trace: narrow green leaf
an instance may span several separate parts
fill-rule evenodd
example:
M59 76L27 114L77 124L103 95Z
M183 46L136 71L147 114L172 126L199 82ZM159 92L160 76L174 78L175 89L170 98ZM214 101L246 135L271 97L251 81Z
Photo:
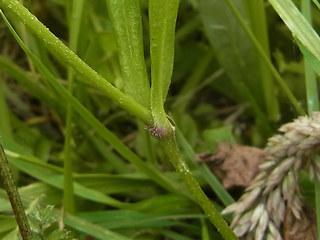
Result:
M320 62L320 48L317 46L320 46L320 39L318 35L302 14L291 0L283 0L279 1L275 0L269 0L269 1L273 7L293 34L293 36L301 42L303 46L302 50L306 49L315 57L318 62ZM319 68L315 68L315 64L312 64L316 72L319 72ZM319 63L316 64L319 65Z
M23 69L10 60L0 55L0 69L2 70L14 79L23 87L28 91L28 93L37 98L51 109L54 109L61 116L65 116L65 103L56 100L61 98L58 96L53 96L51 91L55 91L53 89L49 89L50 85L45 88L41 82L28 72ZM127 165L122 158L118 156L112 151L108 145L100 136L89 134L87 126L82 119L77 118L73 118L74 123L81 126L80 127L87 138L94 146L99 153L115 168L118 173L122 173L130 171ZM147 134L147 132L143 127L143 131ZM40 143L43 144L42 140ZM143 125L143 123L140 124ZM30 134L27 135L30 136ZM4 137L6 136L2 135Z
M121 68L123 75L125 92L139 103L148 108L150 105L150 86L146 69L143 48L142 23L140 5L139 0L106 0L109 15L111 20L116 41L118 46Z
M228 5L234 16L246 34L250 39L252 41L253 45L261 58L267 66L278 83L296 110L300 115L305 113L303 109L299 103L286 84L284 80L280 75L269 59L266 55L263 49L249 28L246 22L241 13L236 6L242 3L236 1L236 5L232 0L224 0ZM240 91L243 95L248 97L251 102L253 97L248 95L248 92L244 88L240 86L238 81L234 81L233 83L237 88L241 88L245 90L244 92ZM226 33L226 29L220 25L213 24L209 25L213 28L217 28ZM208 11L209 5L204 5L203 6L209 18L213 15L212 12ZM249 90L251 91L250 95L253 93L256 95L257 90L253 84L253 88ZM205 1L209 4L214 8L213 2L206 0L202 0L204 4ZM221 22L222 26L227 22L228 24L229 18L224 21L226 22ZM261 112L260 108L260 104L256 104L259 108L259 112ZM246 48L242 47L241 46L240 52ZM234 42L230 42L231 46L235 44ZM237 94L237 91L234 91L234 94ZM234 51L239 54L238 50ZM250 66L254 66L253 62ZM244 84L243 81L239 83ZM218 3L222 3L219 0ZM246 88L250 88L247 85ZM255 101L257 101L255 96ZM226 66L227 69L229 66ZM220 12L217 13L220 14ZM211 9L214 10L216 9ZM249 78L250 80L250 75Z
M92 236L102 240L110 239L115 240L128 240L130 239L126 237L99 226L91 223L85 220L69 214L65 214L64 220L65 224L81 232L83 232L91 235Z
M7 217L2 220L0 220L0 233L3 233L8 231L11 230L17 226L16 221L14 217Z
M208 228L205 221L202 219L201 218L202 232L202 240L210 240L208 229Z
M38 78L37 78L29 72L23 69L13 62L8 58L0 55L0 70L3 71L14 79L25 88L27 89L27 91L40 100L44 102L51 107L57 109L56 106L57 106L56 101L54 101L53 97L50 91L47 90L39 80Z
M315 71L317 75L320 75L320 63L319 59L317 59L315 55L298 39L296 37L295 40L301 51L308 62L309 66ZM315 88L314 90L316 90Z
M310 52L299 40L299 46L305 57L304 61L305 69L306 87L306 91L308 106L308 113L310 117L314 111L319 111L319 99L317 79L316 75L316 71L319 75L320 71L320 61L315 59L314 55L310 53ZM317 221L318 239L320 236L320 182L316 177L314 189L315 191L316 215ZM310 0L302 0L301 6L302 12L307 21L312 25L311 2ZM314 71L313 68L317 70Z
M215 53L221 65L225 70L231 81L231 87L234 97L237 97L242 100L247 100L246 95L238 86L239 82L243 82L251 91L254 96L255 100L261 108L263 105L263 93L261 84L256 82L261 78L255 49L236 18L225 1L217 0L199 0L199 9L206 34ZM244 6L242 1L233 1L242 16L246 16Z
M318 1L319 0L312 0L315 5L316 5L319 10L320 10L320 5Z
M270 50L269 43L268 30L265 9L265 0L245 0L244 3L246 7L248 16L250 20L250 24L252 31L259 42L269 60L270 60ZM261 58L258 58L258 64L260 68L262 89L264 94L264 102L268 114L268 118L272 121L278 121L280 118L279 106L274 89L274 81L271 72L265 64Z
M108 229L114 229L137 228L164 227L175 226L183 225L180 222L172 220L187 219L194 219L203 218L206 216L199 214L183 214L179 215L162 213L156 214L148 213L144 213L136 211L130 210L108 210L110 211L87 212L81 213L80 212L78 216L84 219L98 224L104 226L108 226Z
M20 170L21 170L38 179L50 185L62 190L64 185L62 173L62 169L59 169L60 173L47 168L47 164L40 165L41 161L38 159L26 156L6 150L8 154L10 162L11 163ZM111 206L118 207L123 207L128 204L126 204L116 200L100 192L86 187L80 184L75 182L74 185L74 190L76 195L89 200L106 204Z
M53 55L66 64L70 66L83 76L86 83L93 87L97 88L113 100L120 106L148 125L152 124L152 117L150 113L147 109L130 97L123 93L111 84L85 63L72 51L67 47L53 34L33 15L18 1L10 0L0 0L0 8L8 12L17 19L25 23L27 27L43 41L45 45L53 54Z
M157 187L153 182L148 179L144 174L138 175L140 176L122 175L98 174L75 174L74 179L80 184L89 188L102 192L106 194L112 194L127 193L131 191L139 191L144 192L151 191L150 189Z
M164 102L167 96L172 76L174 56L174 48L175 28L179 4L179 0L149 0L149 13L150 35L151 72L151 103L152 113L156 124L165 127L167 121L167 117L164 110Z
M155 169L148 165L133 152L120 140L111 132L92 114L75 98L63 87L59 83L34 54L27 49L19 37L5 17L1 11L2 18L4 18L9 28L14 36L28 56L29 56L46 79L49 83L66 102L70 102L75 110L97 133L114 147L119 153L121 155L129 161L133 163L139 170L147 175L158 184L169 191L173 191L174 192L178 189L179 192L186 193L178 185Z
M172 231L165 229L163 229L162 232L167 238L174 240L190 240L194 239L187 236L184 235L186 234L183 234Z
M99 239L105 240L106 239L128 240L129 239L119 234L97 225L87 221L84 219L74 216L68 214L64 214L64 223L68 226L73 228L79 231L90 235ZM34 183L27 186L19 188L19 192L25 205L29 205L33 200L41 195L45 194L46 198L50 199L52 205L52 194L60 196L56 192L55 188L50 187L46 184L38 182L39 183ZM0 211L11 211L11 207L6 195L3 190L0 190ZM8 217L3 224L0 220L1 226L0 231L10 230L16 226L15 220L13 217L11 221ZM56 218L60 218L61 214L60 210L54 210L52 213ZM60 204L61 198L57 199ZM9 238L11 240L15 238Z
M70 103L68 103L67 108L66 125L66 129L64 145L63 153L64 157L64 210L69 213L74 214L75 210L74 197L73 183L72 168L71 147L72 135L72 128L73 124L72 121L73 111L72 107ZM77 53L79 38L80 29L82 21L81 21L83 13L84 5L84 0L73 0L72 5L71 14L69 42L70 49ZM72 95L74 84L74 72L73 68L69 66L68 69L68 89Z

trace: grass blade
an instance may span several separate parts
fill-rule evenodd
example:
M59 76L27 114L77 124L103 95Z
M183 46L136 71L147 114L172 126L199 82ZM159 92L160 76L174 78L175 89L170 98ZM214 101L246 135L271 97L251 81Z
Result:
M241 26L245 31L247 35L248 35L257 51L260 56L271 72L277 82L283 91L287 96L289 100L299 114L303 115L305 112L298 102L297 100L288 87L285 82L264 52L263 48L261 46L251 31L233 3L232 0L225 0L241 25Z
M320 5L318 1L319 0L312 0L315 5L316 5L319 10L320 10Z
M114 35L117 42L119 53L121 68L123 75L125 92L139 103L149 109L150 103L150 86L146 69L143 49L142 28L142 23L140 5L139 0L106 0L109 15L112 23Z
M75 206L74 201L72 169L71 147L72 135L72 121L73 111L72 107L70 103L68 103L67 108L66 125L66 129L64 145L63 153L64 161L64 210L72 214L75 212ZM78 43L79 39L79 35L84 5L84 0L74 1L76 0L72 1L71 15L70 28L70 32L69 39L70 37L69 45L70 49L77 53ZM68 70L68 89L72 95L74 84L74 71L69 65Z
M232 81L234 96L238 96L243 101L247 96L237 88L237 84L241 82L245 83L249 89L256 89L253 91L255 99L260 107L263 107L262 91L262 86L257 84L257 79L260 79L259 67L257 64L257 57L253 47L249 39L235 17L233 15L225 1L215 0L199 0L199 10L205 31L209 41L220 64L225 70L231 81ZM241 1L236 1L237 10L241 12L241 14L245 14L245 10Z
M91 235L92 236L102 240L108 239L117 240L128 240L130 239L126 237L119 234L106 229L97 225L91 223L81 218L67 214L64 217L64 222L69 226L81 232L84 232Z
M150 42L151 65L151 105L152 113L155 123L155 125L163 127L166 131L170 131L171 127L164 109L164 103L170 86L173 68L174 54L174 49L175 27L179 5L179 0L150 0L149 5Z
M49 83L66 102L70 102L77 113L94 129L95 129L98 134L113 146L116 151L125 158L136 166L140 171L144 173L148 176L158 184L169 191L175 192L178 191L184 194L188 194L182 189L178 185L155 169L151 167L144 162L133 152L124 144L97 119L75 98L63 87L59 83L49 71L45 67L34 54L27 49L19 37L9 23L5 17L2 12L1 12L4 19L10 29L18 42L23 49L26 53L33 61L39 70L46 78Z
M86 83L100 90L124 109L135 116L146 124L151 125L153 121L149 111L130 97L124 94L112 85L86 64L72 51L67 47L53 34L33 15L18 1L8 0L0 0L0 8L11 13L10 14L17 19L25 23L26 26L44 42L46 47L57 57L62 61L73 68L84 77Z
M259 42L269 60L271 61L270 54L269 40L265 9L265 2L262 0L248 0L243 2L247 9L247 13L250 20L250 24L252 31ZM275 93L273 84L274 81L271 73L260 57L259 59L259 63L261 75L262 88L264 95L264 102L266 107L268 118L272 121L277 121L280 119L279 104Z
M319 65L320 59L320 50L318 46L320 45L320 39L318 35L302 14L291 0L284 0L280 1L272 0L268 0L290 30L295 38L299 40L305 49L306 49L316 58ZM319 68L313 69L319 74L320 70Z
M310 64L310 60L306 57L305 56L304 63L305 67L306 89L306 93L308 105L308 112L309 116L312 116L312 112L317 111L319 111L319 105L318 86L315 72L312 67L312 64ZM317 221L318 239L320 236L320 182L316 177L315 179L315 195L316 215ZM312 23L311 4L310 0L303 0L302 3L302 12L305 17L310 24Z

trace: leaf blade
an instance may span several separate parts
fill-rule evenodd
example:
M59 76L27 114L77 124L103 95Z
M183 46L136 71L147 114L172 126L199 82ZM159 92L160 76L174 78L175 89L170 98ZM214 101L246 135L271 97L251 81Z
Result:
M150 35L151 72L151 107L154 120L156 125L165 125L168 121L164 109L164 102L167 96L172 75L174 56L174 49L175 27L179 5L179 0L149 0L149 13Z
M148 108L150 105L150 86L146 69L143 48L142 25L141 13L139 0L106 0L108 11L112 24L119 52L121 69L123 74L125 92L139 103Z

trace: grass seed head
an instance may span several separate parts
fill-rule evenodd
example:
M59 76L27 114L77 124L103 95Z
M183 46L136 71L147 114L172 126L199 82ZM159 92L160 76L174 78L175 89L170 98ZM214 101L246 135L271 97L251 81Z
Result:
M301 169L311 172L310 176L316 176L320 181L320 157L316 154L320 147L320 112L315 112L311 118L304 116L282 126L278 129L283 135L278 134L270 138L264 150L265 162L260 167L260 172L250 186L248 186L245 193L238 201L227 208L221 213L225 214L234 212L234 217L231 226L238 237L242 237L245 239L260 239L281 240L280 227L284 220L285 216L289 214L293 217L293 222L303 224L302 219L304 215L303 206L297 178ZM301 226L296 228L301 229Z

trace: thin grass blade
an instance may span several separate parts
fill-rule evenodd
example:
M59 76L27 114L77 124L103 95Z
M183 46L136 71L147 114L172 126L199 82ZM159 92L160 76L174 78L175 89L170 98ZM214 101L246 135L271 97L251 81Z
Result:
M43 75L49 83L66 102L70 102L77 113L94 129L95 129L98 134L113 146L116 151L125 158L129 161L133 163L139 170L143 172L161 186L169 191L173 192L178 191L188 195L184 190L171 180L144 162L133 152L124 144L97 119L75 98L63 87L62 87L54 77L45 67L39 60L35 55L26 48L21 40L5 17L1 11L3 17L8 25L13 34L20 45L26 53L33 61L39 70Z
M111 20L116 41L118 46L121 68L124 80L124 87L126 94L130 96L148 109L150 105L150 86L146 69L143 48L142 24L140 4L139 0L106 0L109 16Z
M167 119L167 116L164 109L164 103L167 96L172 76L174 56L174 50L175 28L179 4L179 0L149 0L149 13L150 35L151 72L151 104L152 114L156 125L163 127L166 130L170 130L170 124Z

